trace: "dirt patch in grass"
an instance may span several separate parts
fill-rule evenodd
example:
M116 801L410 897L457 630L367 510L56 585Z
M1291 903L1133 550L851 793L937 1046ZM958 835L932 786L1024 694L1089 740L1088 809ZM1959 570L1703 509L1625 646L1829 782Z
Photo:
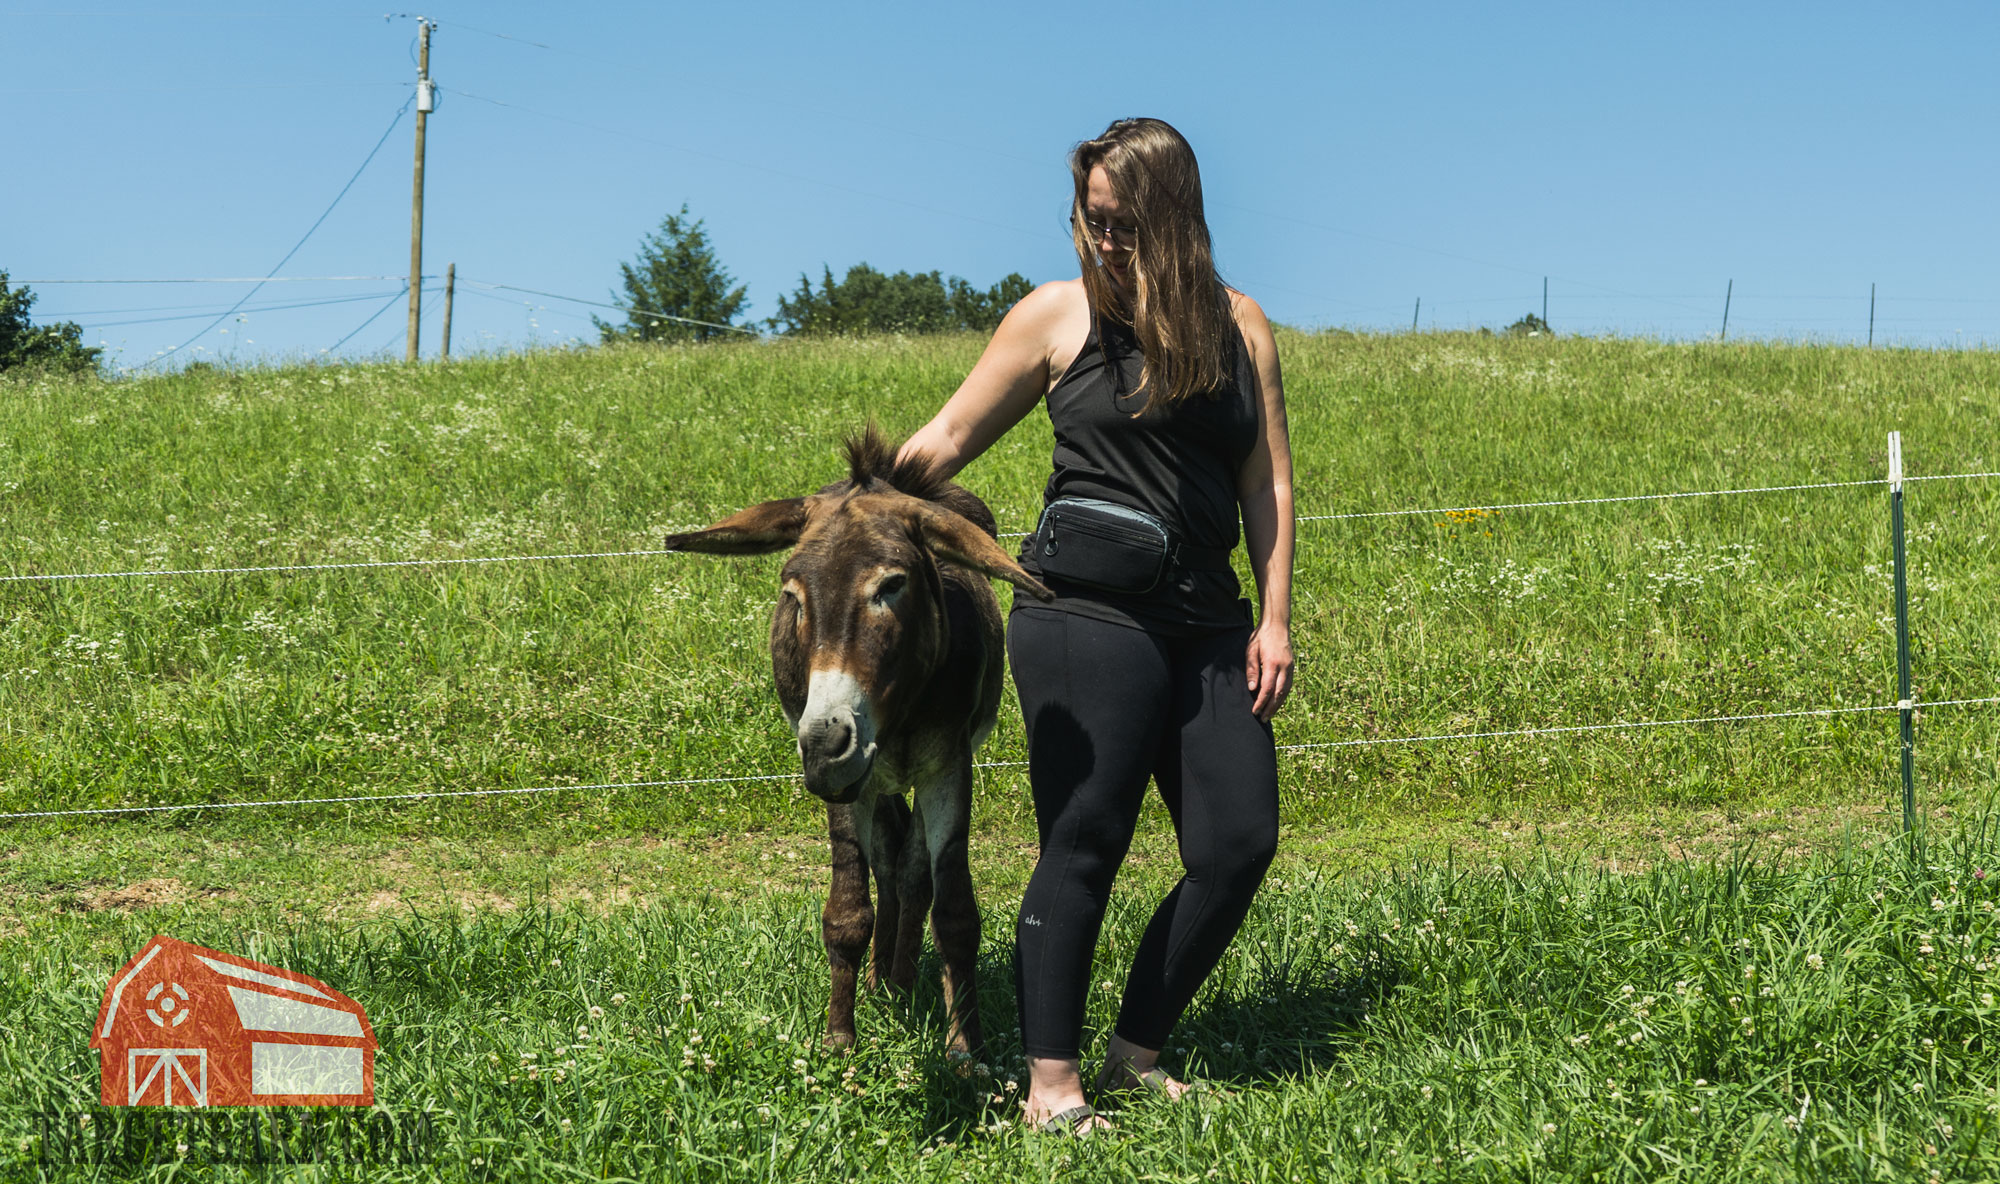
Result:
M196 900L217 900L231 895L223 888L192 889L177 878L147 878L123 886L93 885L72 891L52 893L42 899L56 910L91 913L107 911L130 913L145 909L177 905Z
M607 836L554 826L532 832L497 830L348 837L311 851L251 835L203 838L176 831L129 832L114 861L142 878L112 878L101 864L79 876L72 849L60 844L15 846L0 871L0 934L17 933L37 919L67 914L130 913L163 906L229 916L273 907L368 923L414 910L428 916L506 914L544 905L603 914L693 897L741 901L776 894L820 898L828 887L827 841L814 819L800 819L798 829L736 830L693 835L647 832ZM1854 800L1793 808L1768 801L1619 815L1579 808L1346 818L1284 828L1273 875L1368 876L1419 862L1454 861L1469 869L1522 865L1543 858L1577 861L1615 873L1643 873L1660 864L1749 858L1785 864L1850 841L1866 845L1890 840L1900 827L1880 803ZM972 835L972 865L978 897L992 927L1014 909L1038 854L1031 823L991 820ZM1162 810L1147 810L1119 889L1149 895L1163 890L1180 874L1172 833ZM1944 809L1931 811L1933 826L1946 825ZM143 876L172 869L179 875Z

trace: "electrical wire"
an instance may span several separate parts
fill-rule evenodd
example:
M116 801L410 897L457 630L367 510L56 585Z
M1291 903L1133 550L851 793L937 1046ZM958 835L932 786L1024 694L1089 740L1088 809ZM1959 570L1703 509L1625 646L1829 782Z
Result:
M417 94L413 91L360 165L328 206L303 235L269 272L273 276L298 252L332 213L375 157L406 113L416 100ZM134 369L144 369L162 361L190 345L236 312L263 285L261 281L247 292L237 304L185 341L138 364Z
M788 180L848 193L935 215L986 226L1046 242L1051 238L1051 232L1037 232L1007 223L939 208L829 180L824 177L792 172L767 165L726 156L668 141L589 123L468 92L453 89L448 92L468 99L518 111L610 136L663 148Z
M250 306L237 310L245 314L292 310L367 301L382 298L383 293L377 292L363 295L329 298L313 301L287 302ZM199 319L213 315L212 311L204 311L180 315L108 321L94 321L89 323L88 328L97 329L134 325L163 323ZM87 317L93 314L49 314L66 318Z
M212 283L264 285L273 283L364 281L405 281L407 277L399 275L339 275L335 276L299 276L164 278L34 279L12 280L15 285L30 286L117 284L122 285L156 285ZM434 275L419 277L425 280L440 278Z
M763 336L756 331L739 326L635 309L611 303L587 300L523 287L475 280L460 276L460 282L487 288L525 293L563 301L618 311L630 315L731 331L757 338Z
M393 296L358 326L329 347L324 352L331 353L337 350L350 339L365 329L397 302L407 296L409 290L406 284L402 291Z

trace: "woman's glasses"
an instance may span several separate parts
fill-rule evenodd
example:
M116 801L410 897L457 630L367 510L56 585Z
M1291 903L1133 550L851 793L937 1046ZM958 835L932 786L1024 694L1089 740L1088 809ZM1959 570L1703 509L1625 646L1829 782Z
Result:
M1108 236L1115 247L1122 249L1131 249L1135 247L1138 239L1138 228L1134 226L1119 226L1103 224L1085 217L1084 222L1091 242L1095 245L1100 243Z

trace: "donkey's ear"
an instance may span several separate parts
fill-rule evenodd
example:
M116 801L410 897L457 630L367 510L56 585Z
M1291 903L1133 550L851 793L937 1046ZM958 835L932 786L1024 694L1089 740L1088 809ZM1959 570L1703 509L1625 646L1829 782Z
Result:
M1042 601L1053 601L1054 594L1030 574L990 536L963 516L928 503L919 503L913 510L913 523L928 548L939 557L1008 582Z
M744 509L702 530L667 535L663 543L664 550L731 555L764 554L788 548L796 544L808 522L811 499L802 497L764 502Z

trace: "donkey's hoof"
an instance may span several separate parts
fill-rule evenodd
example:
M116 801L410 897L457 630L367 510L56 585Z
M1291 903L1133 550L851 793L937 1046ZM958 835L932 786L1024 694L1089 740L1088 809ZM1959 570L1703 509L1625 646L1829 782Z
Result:
M856 1035L851 1032L828 1032L822 1039L822 1047L829 1051L840 1053L847 1053L851 1051L856 1043Z

